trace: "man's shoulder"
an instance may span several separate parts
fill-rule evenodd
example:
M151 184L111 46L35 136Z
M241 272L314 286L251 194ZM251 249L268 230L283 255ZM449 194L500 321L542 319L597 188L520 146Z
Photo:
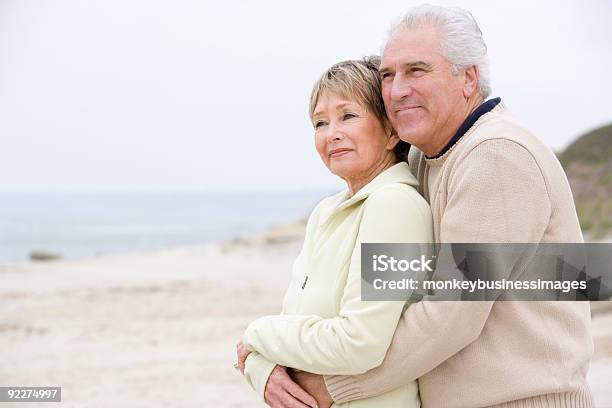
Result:
M515 144L530 152L535 158L543 155L548 156L553 154L551 149L543 143L540 139L509 112L505 106L501 106L499 110L495 110L489 113L474 125L457 146L456 153L461 153L466 154L484 143L489 146Z
M449 161L461 160L472 151L483 144L493 147L500 145L516 144L536 156L553 154L551 149L547 146L532 132L511 114L502 102L493 110L482 116L446 154L436 161L442 160ZM408 156L408 161L411 170L415 175L419 173L419 169L427 162L431 162L419 148L411 146Z

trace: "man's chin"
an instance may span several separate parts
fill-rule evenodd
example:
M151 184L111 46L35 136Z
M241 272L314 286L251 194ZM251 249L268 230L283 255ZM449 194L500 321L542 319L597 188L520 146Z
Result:
M414 127L406 127L398 129L398 136L401 140L406 142L412 145L418 146L422 140L421 133L418 128Z

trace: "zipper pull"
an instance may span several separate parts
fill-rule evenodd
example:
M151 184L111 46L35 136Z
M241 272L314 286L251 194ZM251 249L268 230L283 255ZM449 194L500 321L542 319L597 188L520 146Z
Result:
M305 279L301 288L303 291L305 287L308 280L308 275L306 275Z

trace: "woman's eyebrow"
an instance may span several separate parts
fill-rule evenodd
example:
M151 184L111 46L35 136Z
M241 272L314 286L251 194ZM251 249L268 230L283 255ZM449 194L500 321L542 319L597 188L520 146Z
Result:
M313 113L312 118L314 120L323 115L323 112L319 111Z
M335 109L336 111L340 111L344 109L348 106L352 104L353 104L353 102L347 101L348 102L343 102L337 105L336 105ZM322 115L326 112L322 111L315 111L312 116L314 118L313 119L318 116Z
M345 102L340 104L339 103L336 107L337 112L338 111L343 109L347 106L351 104L350 102Z

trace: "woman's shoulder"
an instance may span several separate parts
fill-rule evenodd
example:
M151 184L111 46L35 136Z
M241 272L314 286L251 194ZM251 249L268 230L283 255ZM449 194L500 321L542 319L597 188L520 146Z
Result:
M310 213L308 218L309 222L313 220L318 219L322 214L326 214L330 212L340 204L344 201L347 195L347 191L343 190L335 194L325 197L318 202L314 207Z
M412 185L401 183L390 183L381 187L371 194L364 204L360 227L360 232L365 242L431 242L433 238L433 219L430 207L425 200Z
M366 202L366 208L370 211L399 212L403 212L407 211L412 212L417 211L425 217L431 217L431 211L430 206L417 190L414 185L400 182L393 182L380 187L371 193Z
M327 196L320 200L315 206L312 212L313 213L323 210L329 209L335 207L341 203L345 200L348 192L344 190L329 196Z
M418 191L414 185L400 182L392 182L394 183L389 183L373 191L368 198L368 201L396 201L396 200L413 203L417 205L429 205Z

